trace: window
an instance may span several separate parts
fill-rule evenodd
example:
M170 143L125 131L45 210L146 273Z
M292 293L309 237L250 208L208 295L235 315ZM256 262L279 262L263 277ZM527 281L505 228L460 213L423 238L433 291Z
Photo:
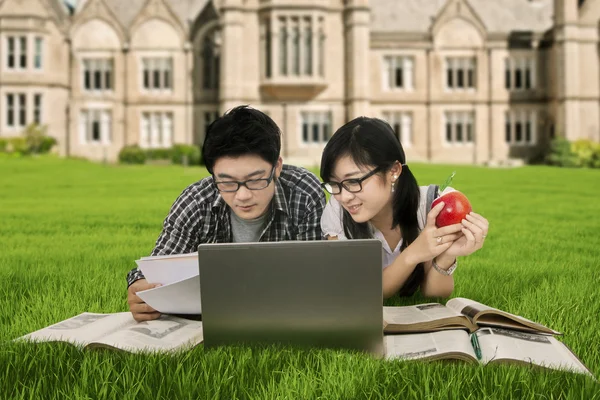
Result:
M474 112L467 112L459 111L457 112L446 112L444 116L444 139L447 144L464 144L473 143L474 137Z
M24 128L27 124L27 97L25 93L6 93L6 126L9 128ZM40 111L41 109L41 95L37 93L34 97L34 105L38 96L40 96ZM34 112L34 122L38 123L35 114L35 109ZM41 117L41 110L40 112L40 119Z
M474 89L476 85L475 68L476 62L474 57L458 57L456 58L447 58L445 62L446 84L447 89L455 90Z
M324 50L325 46L324 17L315 18L310 15L293 15L289 16L281 16L277 18L268 18L262 21L261 32L261 53L266 77L272 77L274 70L279 76L294 77L311 77L317 74L324 76ZM274 59L273 53L276 49L279 58Z
M144 148L166 148L171 147L173 135L173 117L172 113L166 112L145 112L142 114L141 125L140 146Z
M326 143L329 139L331 135L331 112L301 112L302 138L302 143L313 143L317 144Z
M34 98L33 117L33 122L37 124L41 124L42 122L42 94L34 94Z
M505 88L508 90L529 90L535 88L535 72L536 66L535 59L531 57L511 57L505 59Z
M35 39L34 60L34 68L38 70L43 68L43 38L41 37L36 37Z
M383 70L384 86L385 89L413 89L413 69L414 61L413 57L399 56L386 56L384 59L384 72Z
M8 69L14 69L15 67L16 50L15 49L15 38L13 37L7 37L7 62L6 64Z
M216 120L219 116L217 111L205 111L203 116L204 122L204 137L206 137L206 134L211 123Z
M6 65L7 69L11 70L20 69L27 69L27 36L6 36Z
M21 69L26 69L27 67L27 37L23 36L22 35L19 39L20 44L19 65Z
M143 58L142 61L143 68L142 75L142 85L145 90L152 91L171 90L172 88L173 65L172 58L168 57L169 58Z
M202 55L202 87L205 89L218 89L220 80L220 62L221 40L221 35L219 30L214 30L205 36L201 53Z
M113 87L113 58L100 58L98 59L83 59L83 86L86 91L110 91Z
M513 110L505 113L505 140L507 144L523 144L528 145L535 144L536 140L536 130L537 112L533 110Z
M391 125L394 130L398 139L404 147L410 146L412 143L412 113L406 112L397 111L395 112L383 112L383 119L387 121Z
M6 107L7 112L6 117L6 125L9 127L14 127L15 125L15 102L14 97L16 97L12 94L7 94L6 97L7 109Z
M82 144L102 144L106 145L110 144L112 140L111 133L112 116L110 110L96 109L89 109L87 110L82 110L80 117L80 140Z

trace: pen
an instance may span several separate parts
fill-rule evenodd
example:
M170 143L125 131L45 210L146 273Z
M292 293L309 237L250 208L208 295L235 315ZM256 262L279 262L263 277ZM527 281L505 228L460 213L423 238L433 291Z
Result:
M477 336L474 332L472 335L471 333L471 342L478 360L480 360L482 359L481 350Z

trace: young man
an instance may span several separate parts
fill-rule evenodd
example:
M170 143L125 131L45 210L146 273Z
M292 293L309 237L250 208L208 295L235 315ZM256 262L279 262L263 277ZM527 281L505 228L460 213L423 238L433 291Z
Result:
M326 201L318 178L306 169L283 164L280 156L281 132L272 119L258 110L245 106L238 106L211 124L207 132L202 151L206 167L211 175L187 187L175 201L163 223L163 229L151 254L158 255L180 254L195 252L200 243L218 243L297 240L318 240L322 238L320 220ZM135 268L127 274L128 288L128 303L134 318L138 321L156 319L161 315L142 301L135 293L157 286L147 283L139 269Z

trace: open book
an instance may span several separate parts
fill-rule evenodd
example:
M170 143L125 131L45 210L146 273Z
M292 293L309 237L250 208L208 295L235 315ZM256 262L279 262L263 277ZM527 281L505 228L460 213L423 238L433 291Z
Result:
M146 303L159 312L169 314L201 314L198 252L185 254L145 257L135 261L149 283L160 283L162 286L138 292L137 295Z
M64 341L87 348L101 347L124 350L130 352L167 352L192 348L203 341L202 322L189 320L173 316L162 315L159 319L145 322L136 322L130 312L108 314L90 313L85 312L76 316L31 333L16 339L35 342L49 342Z
M411 359L434 360L448 359L459 360L486 365L490 363L510 363L534 365L546 368L572 371L593 376L578 358L571 352L569 348L552 336L490 327L478 329L475 333L470 334L464 330L447 330L427 333L413 334L391 335L384 336L384 344L387 359Z
M444 305L437 303L422 304L414 306L394 307L383 307L384 333L411 333L458 329L464 329L472 333L481 327L492 327L505 328L527 332L554 335L561 333L517 315L486 306L476 301L458 297L450 300Z

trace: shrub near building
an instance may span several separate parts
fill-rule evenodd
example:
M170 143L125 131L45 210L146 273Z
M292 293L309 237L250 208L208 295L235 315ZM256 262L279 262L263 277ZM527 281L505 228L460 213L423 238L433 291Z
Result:
M577 167L600 168L600 144L587 139L581 139L571 142L564 138L560 137L552 140L550 153L547 158L547 162L551 165L563 167Z
M126 164L145 164L149 162L156 162L165 161L173 164L188 165L201 165L201 154L199 146L180 144L175 144L173 147L169 148L143 149L136 145L126 146L122 148L119 154L119 162Z

